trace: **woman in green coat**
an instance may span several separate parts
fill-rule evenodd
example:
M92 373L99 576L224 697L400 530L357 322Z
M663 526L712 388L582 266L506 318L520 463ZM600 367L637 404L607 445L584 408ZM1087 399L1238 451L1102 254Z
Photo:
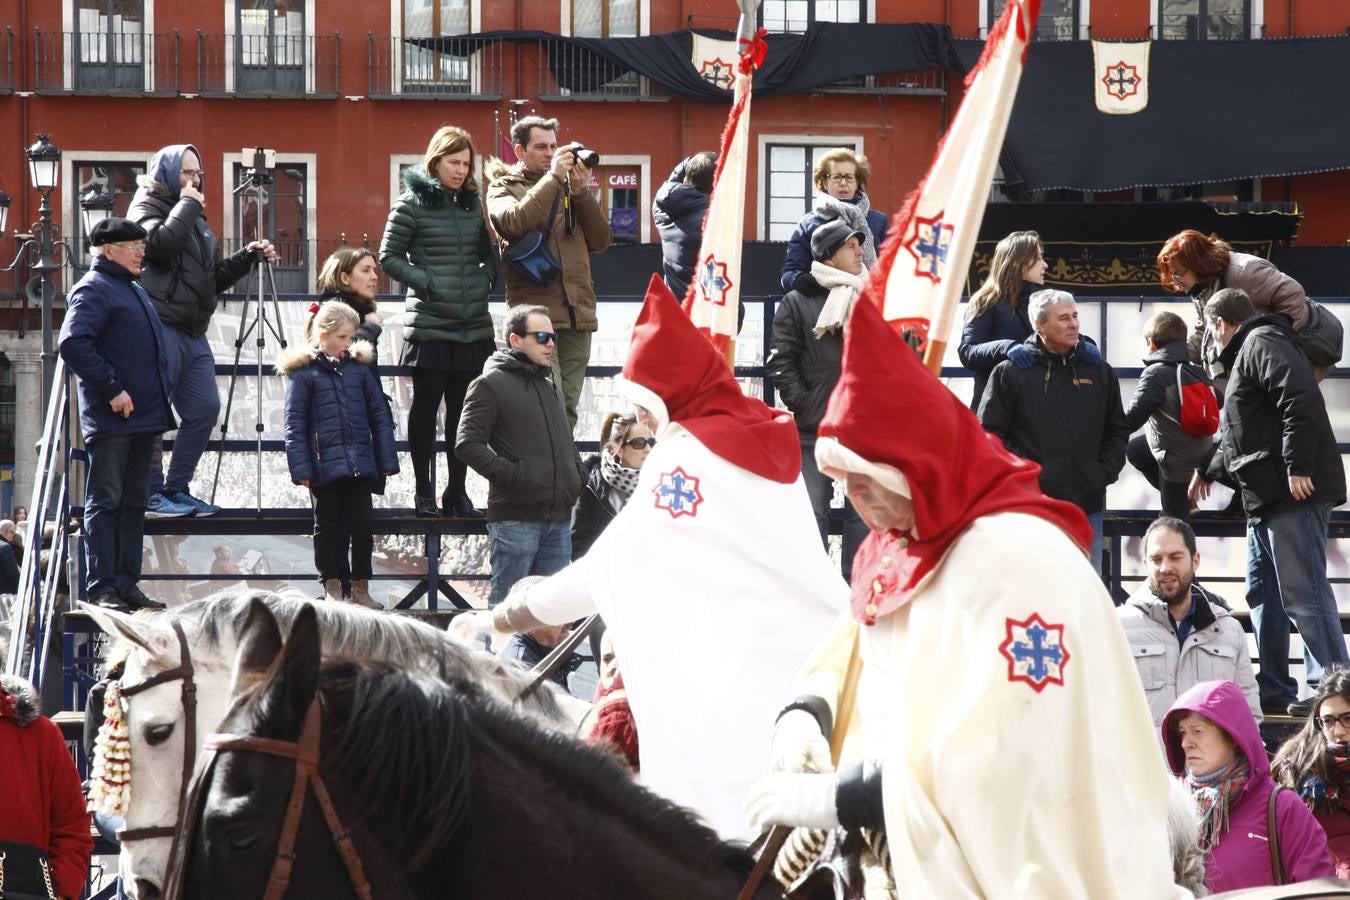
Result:
M455 458L452 446L467 388L495 349L493 325L488 308L488 295L497 275L495 251L487 229L478 184L473 176L475 152L469 133L454 126L443 126L433 135L421 165L408 168L403 175L404 190L391 209L380 248L380 265L390 276L407 286L403 333L405 343L402 364L413 368L413 393L407 428L416 483L416 511L419 516L439 515L430 471L438 410L444 401L449 482L440 500L445 516L481 517L483 512L474 508L465 491L466 467Z

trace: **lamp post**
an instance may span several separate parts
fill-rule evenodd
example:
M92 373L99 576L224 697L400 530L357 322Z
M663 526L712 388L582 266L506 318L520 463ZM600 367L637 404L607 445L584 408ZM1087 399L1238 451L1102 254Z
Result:
M87 239L96 225L112 215L115 200L113 195L106 190L102 183L96 183L93 187L82 195L79 202L82 216L84 233Z
M29 234L15 235L24 239L13 261L0 271L13 271L25 258L29 268L35 273L26 286L24 312L28 301L38 305L41 311L42 345L42 407L45 412L51 392L55 366L54 338L52 324L56 288L53 275L62 269L72 255L70 248L60 236L60 225L52 220L51 194L56 188L59 175L61 151L51 143L48 133L39 133L36 141L26 152L32 184L40 193L39 220L32 225ZM7 206L0 207L0 230L7 221Z

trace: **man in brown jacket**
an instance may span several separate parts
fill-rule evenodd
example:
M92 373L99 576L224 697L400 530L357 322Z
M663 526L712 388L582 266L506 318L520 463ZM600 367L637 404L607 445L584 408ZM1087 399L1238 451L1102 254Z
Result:
M589 254L607 249L612 241L612 231L601 208L588 187L590 171L569 148L558 148L558 121L530 115L517 121L510 130L518 162L491 181L487 194L489 217L504 250L535 228L549 227L548 248L563 270L549 285L540 285L508 266L504 266L507 308L538 304L548 308L558 340L552 363L554 377L563 390L568 423L575 429L577 404L589 359L592 335L597 329L596 298L591 276Z

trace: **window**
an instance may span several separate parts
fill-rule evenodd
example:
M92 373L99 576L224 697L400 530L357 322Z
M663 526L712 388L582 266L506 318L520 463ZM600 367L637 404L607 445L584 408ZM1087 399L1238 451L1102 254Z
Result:
M603 165L592 171L589 188L609 220L615 243L638 243L641 236L641 221L642 213L640 199L642 191L642 175L639 165Z
M637 37L639 32L639 13L637 0L573 0L571 8L571 35L578 37L612 38L617 37Z
M1035 35L1035 40L1046 41L1061 41L1074 40L1078 34L1078 0L1042 0ZM1006 0L988 0L988 27L992 27L1003 13L1006 6Z
M305 93L305 37L306 29L304 0L238 0L236 11L236 60L238 67L236 90L243 92L286 92L300 94Z
M15 461L16 427L16 384L13 366L7 356L0 354L0 463L10 470L11 486ZM25 498L19 503L26 504L29 500ZM15 501L11 496L11 504Z
M1157 0L1159 37L1164 40L1194 40L1201 39L1224 40L1238 40L1246 38L1250 32L1251 20L1251 0Z
M867 21L865 0L764 0L760 12L760 25L772 32L805 32L809 25L821 22L858 23Z
M271 241L276 247L279 259L272 267L277 294L311 293L313 288L310 272L307 182L309 167L303 163L278 160L276 168L267 173L274 178L274 183L262 185L260 204L256 190L246 188L237 194L232 251L260 237ZM234 162L231 184L236 189L250 180L244 163Z
M142 0L77 0L74 39L78 52L75 70L76 88L86 90L139 90L143 88L144 12Z
M798 144L769 142L763 144L760 158L765 161L765 176L762 225L765 239L773 241L785 241L789 239L798 222L812 208L816 192L812 179L815 164L829 150L842 147L857 151L862 142L849 139L826 138L826 142L811 144Z
M136 189L136 177L146 172L146 162L99 160L74 160L70 166L73 188L67 222L76 223L67 236L75 250L75 278L81 277L87 270L90 263L89 249L83 227L79 199L98 184L114 196L113 216L125 217Z
M452 89L468 91L470 87L470 73L468 47L463 55L436 51L405 44L403 48L403 90L409 92ZM471 32L471 12L469 0L402 0L402 33L405 38L430 37L442 37L466 34Z

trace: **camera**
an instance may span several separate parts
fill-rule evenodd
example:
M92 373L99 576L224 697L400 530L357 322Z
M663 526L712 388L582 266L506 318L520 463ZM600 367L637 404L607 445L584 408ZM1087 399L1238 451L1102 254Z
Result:
M593 169L599 166L601 161L599 154L595 151L587 148L579 142L574 141L563 148L572 151L576 159L588 168Z

